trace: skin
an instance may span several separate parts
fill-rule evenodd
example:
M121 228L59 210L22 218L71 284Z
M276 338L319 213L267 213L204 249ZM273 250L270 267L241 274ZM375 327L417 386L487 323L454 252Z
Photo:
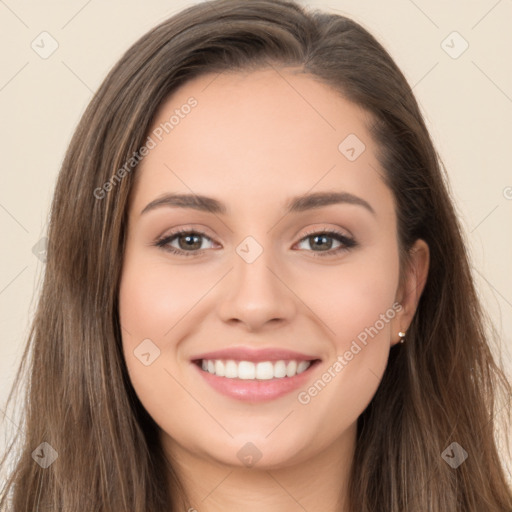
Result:
M184 84L159 108L153 128L164 122L193 95L199 103L141 162L129 209L129 226L119 295L124 354L131 381L142 404L160 427L163 448L185 484L192 506L199 511L331 511L344 509L347 481L355 447L356 421L374 396L386 367L390 348L399 341L398 331L407 331L424 286L429 260L428 246L421 240L416 241L403 288L399 286L398 243L393 195L381 178L383 171L376 158L377 148L368 131L369 115L332 89L296 69L267 68L256 71L204 75ZM308 404L299 403L296 391L266 403L248 403L221 395L201 379L189 359L202 352L237 346L284 348L314 355L322 360L309 377L310 384L320 378L366 327L372 326L398 302L403 307ZM366 200L374 210L374 214L358 204L339 203L297 213L286 213L285 204L291 197L319 191L345 191ZM225 215L165 205L140 214L148 203L169 192L212 196L227 205ZM190 256L171 254L153 243L178 228L202 231L201 254ZM306 235L334 229L357 240L357 246L332 254L342 244L329 237L327 247ZM337 148L348 134L356 134L367 148L355 161L349 161ZM147 367L133 354L138 345L148 337L160 349L160 355ZM253 263L247 263L235 250L247 236L252 236L264 251ZM253 467L246 467L236 454L249 441L257 447L262 457ZM180 248L178 236L170 245Z

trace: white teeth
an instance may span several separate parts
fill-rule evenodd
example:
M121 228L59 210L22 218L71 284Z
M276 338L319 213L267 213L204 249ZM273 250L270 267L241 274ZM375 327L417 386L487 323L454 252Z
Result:
M238 378L244 380L268 380L278 378L292 377L305 371L310 367L312 361L300 361L292 360L286 361L282 360L274 362L270 361L265 361L256 363L248 361L220 360L201 360L201 368L209 373L222 377L231 378Z
M219 376L225 376L225 367L224 362L220 360L216 360L215 363L215 374Z
M287 366L287 368L286 373L287 377L291 377L295 375L296 374L297 366L297 362L295 361L290 361Z
M297 374L299 374L303 372L309 367L310 363L306 361L302 361L298 364L297 369Z
M282 378L286 376L287 374L287 367L285 362L283 361L276 361L278 362L274 363L273 369L274 377L277 378Z
M230 360L226 362L225 369L225 377L230 378L234 378L238 377L238 367L235 361Z
M274 376L274 371L273 366L271 362L259 362L256 366L256 378L260 380L268 380L273 378Z
M245 361L241 361L238 365L238 378L246 380L251 380L255 378L256 368L255 369L255 364L252 362Z

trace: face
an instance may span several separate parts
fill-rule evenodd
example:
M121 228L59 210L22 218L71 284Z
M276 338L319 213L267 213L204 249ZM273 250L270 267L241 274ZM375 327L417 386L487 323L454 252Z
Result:
M189 82L176 91L159 110L147 144L150 149L140 165L129 209L128 235L121 280L119 303L125 359L131 381L141 402L160 428L164 445L170 450L184 450L204 459L240 466L257 459L260 467L286 466L306 460L354 435L356 421L375 394L387 364L390 347L399 341L398 332L407 328L414 309L411 296L399 288L399 256L393 195L382 180L383 171L376 158L377 148L369 134L369 115L312 77L290 69L266 69L247 73L205 75Z

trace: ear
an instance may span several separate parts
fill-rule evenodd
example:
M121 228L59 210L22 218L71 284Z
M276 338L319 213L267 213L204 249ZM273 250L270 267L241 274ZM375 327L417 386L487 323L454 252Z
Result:
M400 341L399 332L406 332L416 311L420 298L427 280L429 267L430 255L428 244L423 239L418 239L409 251L410 257L410 262L407 268L404 270L405 276L404 280L397 292L396 301L403 306L392 321L391 345L394 345Z

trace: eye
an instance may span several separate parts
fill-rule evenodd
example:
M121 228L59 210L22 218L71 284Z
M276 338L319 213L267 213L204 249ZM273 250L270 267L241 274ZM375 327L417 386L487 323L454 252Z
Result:
M156 241L155 245L166 251L176 254L187 256L195 255L210 247L205 247L203 242L206 240L213 244L211 239L201 232L192 230L188 230L180 230L168 235Z
M182 229L163 237L157 240L154 244L163 250L174 254L186 256L196 256L203 253L204 250L212 248L213 242L206 234L200 231L188 229ZM314 231L306 234L298 243L299 246L306 244L311 248L307 252L312 252L314 256L324 257L333 256L357 246L357 242L352 238L340 232L333 230L325 230L323 231ZM299 248L304 251L304 246Z
M306 244L313 248L319 248L319 251L313 249L311 252L316 253L313 255L323 257L336 255L341 252L349 250L357 245L356 241L352 238L340 232L333 230L327 230L307 233L305 237L303 237L299 243L299 245Z

